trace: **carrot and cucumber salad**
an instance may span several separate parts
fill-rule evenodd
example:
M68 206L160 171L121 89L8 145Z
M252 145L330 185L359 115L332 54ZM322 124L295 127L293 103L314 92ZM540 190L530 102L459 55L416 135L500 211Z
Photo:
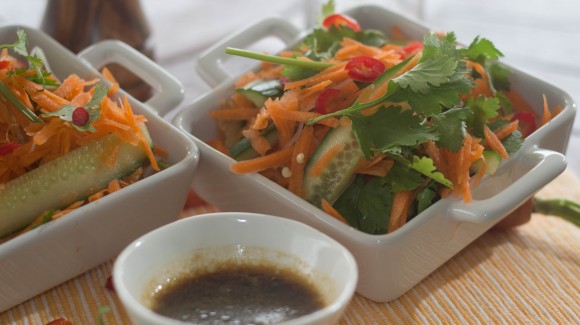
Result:
M543 115L537 116L529 106L510 86L509 69L498 61L503 55L488 39L477 37L467 46L458 46L454 33L429 33L421 40L406 39L397 28L387 34L377 30L365 30L351 17L334 13L326 6L325 19L295 48L273 56L234 48L226 48L226 53L262 61L260 68L241 77L236 84L236 92L211 114L218 127L218 137L207 143L238 161L230 167L236 173L260 173L338 219L362 231L372 234L392 232L442 198L453 196L468 202L472 200L471 191L486 174L494 174L501 162L520 149L525 137L557 114L561 108L549 108L545 99Z
M150 170L159 170L158 153L154 151L152 141L145 126L146 117L134 114L128 99L114 99L119 86L108 70L104 69L103 74L110 82L106 84L97 79L87 81L74 73L60 80L47 69L38 49L28 50L25 31L17 30L18 39L14 44L1 45L0 60L0 238L8 239L39 225L58 218L79 207L120 189L141 179Z

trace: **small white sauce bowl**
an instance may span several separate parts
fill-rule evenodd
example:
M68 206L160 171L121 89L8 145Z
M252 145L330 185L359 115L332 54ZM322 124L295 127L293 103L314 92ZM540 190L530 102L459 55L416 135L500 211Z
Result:
M221 261L262 262L290 269L302 275L315 286L322 295L326 303L324 308L307 315L284 322L284 324L335 324L340 320L353 296L358 280L358 272L357 265L351 253L341 244L318 230L299 222L285 218L253 213L225 212L194 216L177 221L152 231L136 240L123 250L114 263L113 276L116 291L131 320L136 324L184 324L183 322L160 315L151 310L152 296L155 288L193 268L206 268Z

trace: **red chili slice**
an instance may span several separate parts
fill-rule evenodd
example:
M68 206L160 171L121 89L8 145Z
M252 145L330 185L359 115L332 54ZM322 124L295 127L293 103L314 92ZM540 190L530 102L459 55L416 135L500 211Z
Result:
M105 288L111 292L116 293L116 290L114 284L112 275L106 278Z
M7 69L10 65L10 61L6 60L0 60L0 69Z
M349 61L345 67L348 72L349 77L356 81L367 82L371 82L375 80L385 69L385 65L380 61L371 57L365 56L358 56L353 58Z
M11 153L19 147L21 146L21 144L16 142L9 142L0 145L0 156L2 156L7 155Z
M412 41L406 45L401 48L400 48L399 52L401 55L402 59L406 59L411 56L418 52L419 50L423 49L423 43L418 41Z
M342 25L346 26L350 28L356 32L360 32L361 28L357 21L350 17L346 15L340 14L332 14L328 16L323 20L322 25L324 28L328 28L333 25L337 27L341 27Z
M90 117L88 112L86 108L82 107L78 107L73 111L72 116L72 123L77 126L83 126L88 122Z
M521 111L515 113L510 121L518 120L518 129L522 134L524 138L528 136L536 130L535 116L533 113L525 111Z
M327 114L335 112L343 109L349 106L353 99L346 93L338 89L332 88L328 88L321 92L317 97L314 104L315 111L321 114Z
M64 318L57 318L59 319L55 319L46 324L47 325L72 325L74 324L70 321Z

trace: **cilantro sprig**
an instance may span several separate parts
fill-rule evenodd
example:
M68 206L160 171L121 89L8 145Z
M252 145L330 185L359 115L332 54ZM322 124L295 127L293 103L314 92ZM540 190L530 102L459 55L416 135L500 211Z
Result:
M89 119L87 123L83 125L76 125L73 121L73 111L78 107L70 104L63 105L60 109L53 112L45 113L41 115L44 117L57 116L63 120L68 121L76 129L82 132L96 132L96 130L91 123L99 119L101 107L101 103L103 99L107 94L108 90L107 86L101 84L97 84L94 89L93 97L90 100L84 107L87 111L89 115Z
M18 29L17 32L18 39L15 43L11 44L0 45L0 49L12 49L16 53L22 56L26 59L28 63L30 68L36 71L36 76L37 80L40 80L43 86L43 90L46 82L45 77L43 70L44 65L42 59L35 55L30 54L27 49L28 42L26 32L22 29Z

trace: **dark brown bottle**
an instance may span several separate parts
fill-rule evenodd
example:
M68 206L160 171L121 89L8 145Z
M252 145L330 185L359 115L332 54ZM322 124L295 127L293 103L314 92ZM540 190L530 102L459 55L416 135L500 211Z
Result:
M140 0L48 0L40 28L70 50L76 53L101 40L114 39L124 42L153 59L154 55L152 47L149 41L150 33L149 25L141 6ZM119 82L122 88L138 99L143 101L151 96L151 87L129 71L116 64L111 64L107 66Z

